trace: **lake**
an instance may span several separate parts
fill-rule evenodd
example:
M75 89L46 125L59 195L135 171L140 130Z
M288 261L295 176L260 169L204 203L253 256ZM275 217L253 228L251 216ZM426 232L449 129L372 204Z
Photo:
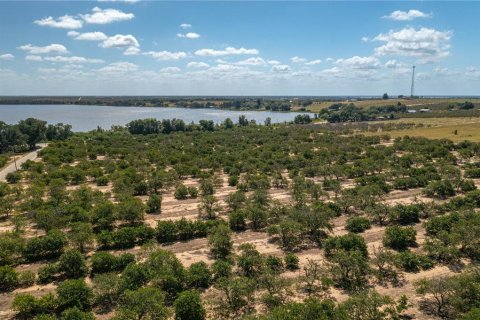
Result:
M113 125L124 125L132 120L148 118L167 119L175 118L184 120L187 123L193 122L197 123L201 120L212 120L216 123L220 123L227 118L231 118L234 122L238 122L239 115L245 115L248 120L253 120L262 125L267 117L271 118L272 123L281 123L291 121L300 113L293 112L251 111L238 111L211 109L171 108L149 107L128 107L106 106L82 105L0 105L0 121L11 124L17 123L20 120L31 117L44 120L51 124L61 123L71 124L74 131L87 131L95 129L99 126L104 129L108 129Z

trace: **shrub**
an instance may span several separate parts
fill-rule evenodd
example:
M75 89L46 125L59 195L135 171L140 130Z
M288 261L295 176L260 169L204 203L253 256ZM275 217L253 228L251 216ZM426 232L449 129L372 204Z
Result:
M20 172L16 171L15 172L11 172L7 174L5 178L8 183L13 184L17 183L21 180L22 176Z
M450 197L455 195L455 191L450 181L448 180L442 180L438 181L434 181L430 182L426 188L424 189L424 193L429 197L435 197L443 199Z
M109 180L107 176L100 176L96 178L95 181L98 187L99 186L107 186L109 182Z
M233 243L231 239L231 231L227 226L223 225L219 225L211 231L208 237L208 240L211 248L211 252L213 256L217 259L223 259L227 257L231 252L233 248Z
M415 204L407 205L399 204L394 207L391 214L390 220L398 223L402 225L406 225L419 222L419 217L421 209L419 205Z
M40 268L38 272L38 280L40 284L44 284L52 282L55 278L55 276L58 272L58 268L56 264L48 264L43 267Z
M209 288L212 278L212 274L208 267L208 266L205 262L201 261L201 262L194 263L189 267L188 271L187 276L189 287L194 288Z
M161 206L162 198L160 195L156 194L151 194L148 199L146 205L147 209L147 213L160 213L161 211Z
M79 251L75 250L71 250L66 252L59 258L58 265L58 272L63 272L67 278L80 278L86 276L88 269L86 265L85 259Z
M341 251L359 251L364 257L368 257L368 252L367 247L365 241L362 237L358 235L353 233L348 233L350 234L339 236L331 237L327 239L324 243L325 257L329 258L333 257L336 252Z
M298 270L299 268L299 259L295 254L291 253L287 253L284 258L285 264L286 269L291 271Z
M213 280L216 281L219 279L223 278L227 278L231 276L232 272L232 267L231 263L225 260L216 260L212 265L211 269L212 269L213 276Z
M206 316L206 312L202 304L199 293L194 291L185 291L180 293L174 303L175 311L175 320L204 320Z
M404 228L397 226L386 227L385 233L383 239L383 243L386 247L401 251L405 250L409 247L416 246L416 232L414 228L410 227L404 227Z
M187 198L189 194L188 188L184 185L182 184L180 184L176 187L174 195L175 199L180 200L187 199Z
M0 292L9 291L15 289L19 284L19 278L18 273L16 270L9 266L1 266L0 269Z
M27 270L19 273L19 285L22 287L29 287L33 285L34 285L36 278L35 272Z
M407 272L417 272L423 270L431 269L434 265L433 261L424 255L414 253L410 251L404 251L399 253L395 257L395 265L400 269Z
M368 218L360 217L353 217L347 219L345 229L350 232L356 233L360 233L365 231L365 230L370 228L371 226L370 220Z
M188 188L188 193L191 198L197 198L198 194L198 189L196 187L192 186L191 186L189 187Z
M92 255L91 260L91 273L93 274L111 272L116 270L117 266L117 258L112 254L108 252L100 251L102 252L97 252Z
M275 273L280 273L282 272L284 268L284 264L281 258L276 256L270 255L266 257L265 263L268 269Z
M229 225L231 230L236 231L241 231L245 230L246 226L245 215L242 211L234 211L229 214Z
M92 304L92 299L93 297L92 290L88 287L83 279L75 279L73 280L67 280L59 284L57 288L58 304L59 309L64 310L72 307L76 307L82 310L88 309Z
M95 320L95 318L93 314L89 312L84 312L75 307L74 308L70 308L64 311L61 316L60 320Z
M67 240L65 236L61 231L57 230L51 230L45 236L36 238L32 238L27 241L24 248L23 253L24 257L29 261L37 261L43 259L47 259L56 258L63 253L64 247L67 243Z

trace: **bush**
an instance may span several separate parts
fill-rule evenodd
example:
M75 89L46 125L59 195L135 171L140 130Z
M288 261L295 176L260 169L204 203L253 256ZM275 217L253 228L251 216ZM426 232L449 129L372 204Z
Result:
M350 234L339 236L331 237L327 239L324 243L325 257L329 258L333 257L336 252L341 251L359 251L364 257L368 257L368 250L365 241L362 237L358 235L353 233L348 233Z
M234 211L229 214L229 225L231 230L236 231L241 231L245 230L246 226L245 215L242 211Z
M298 270L299 268L299 259L295 254L291 253L287 253L284 258L285 264L286 269L291 271Z
M38 274L38 282L41 284L46 284L52 282L55 278L56 273L57 275L58 269L58 268L56 264L47 264L39 269Z
M107 176L100 176L96 178L95 181L98 187L99 186L107 186L109 182L109 180Z
M151 194L148 199L146 204L147 208L146 212L151 214L154 213L160 213L161 211L161 206L162 198L160 195L156 194Z
M434 266L434 262L430 259L424 255L414 253L410 251L403 251L395 256L395 265L400 269L407 272L418 272L421 270L425 270L430 269Z
M194 263L189 267L187 275L188 283L189 287L194 288L201 288L205 289L209 287L212 279L212 274L208 267L208 266L205 262L201 261L201 262Z
M424 189L424 193L429 197L434 197L442 199L446 199L447 198L455 195L455 191L450 181L448 180L441 180L439 181L434 181L430 182L426 188Z
M85 259L79 251L75 250L71 250L66 252L59 258L58 265L58 272L63 272L67 278L78 278L85 277L88 272L88 269L86 265Z
M11 172L7 174L5 178L8 183L13 184L17 183L21 180L22 176L20 172L16 171L15 172Z
M174 303L175 311L175 320L204 320L206 316L206 312L202 304L199 293L194 291L185 291L180 293Z
M197 198L198 194L198 189L196 187L192 186L191 186L189 187L188 188L188 193L191 198Z
M74 308L70 308L64 311L61 316L60 320L95 320L95 318L93 314L89 312L84 312L75 307Z
M189 192L188 188L184 185L182 184L180 184L176 187L174 195L175 199L179 200L183 200L188 198Z
M219 279L225 278L229 278L231 276L232 272L232 266L230 262L223 260L218 260L213 263L211 268L212 270L213 276L213 280L216 281Z
M416 246L416 232L414 228L410 227L404 227L404 228L397 226L386 227L385 233L383 239L383 243L386 247L401 251L405 250L409 247L413 247Z
M406 225L420 222L419 217L421 209L419 205L416 204L406 205L399 204L394 207L391 214L390 220L398 223L402 225Z
M281 258L276 256L270 255L266 258L265 263L267 267L267 268L273 272L278 274L282 272L284 268L284 264Z
M36 238L32 238L27 241L24 248L23 252L23 256L29 261L36 261L44 259L50 259L59 257L63 253L64 247L67 243L67 240L65 236L61 231L57 230L51 230L45 236Z
M19 285L19 277L17 271L11 267L7 266L3 266L1 267L0 268L0 292L9 291L14 289L18 287Z
M58 304L59 310L64 310L72 307L76 307L82 310L88 309L92 304L92 299L93 297L92 290L88 287L83 279L76 279L74 280L67 280L59 284L57 288Z
M365 231L367 229L371 228L371 224L369 219L368 218L360 217L353 217L347 219L345 229L350 232L356 233L360 233Z
M36 276L34 272L28 270L19 273L19 285L22 287L29 287L35 284Z

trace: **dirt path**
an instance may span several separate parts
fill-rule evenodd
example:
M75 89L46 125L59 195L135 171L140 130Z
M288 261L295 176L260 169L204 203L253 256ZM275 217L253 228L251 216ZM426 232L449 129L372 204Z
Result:
M33 161L34 160L36 159L38 155L38 151L42 150L43 148L47 146L47 144L45 143L44 143L36 145L40 148L27 154L21 157L16 160L16 165L15 167L15 163L11 163L5 166L4 168L0 169L0 181L6 181L6 177L8 173L14 172L24 163L29 160Z

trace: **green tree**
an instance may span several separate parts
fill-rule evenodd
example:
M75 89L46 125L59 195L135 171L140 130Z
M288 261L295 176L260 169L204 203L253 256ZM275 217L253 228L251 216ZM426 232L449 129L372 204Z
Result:
M92 240L94 239L94 235L92 225L89 223L79 222L75 222L70 224L70 230L68 234L68 238L83 254L85 251L85 247L87 244L91 244Z
M1 266L0 269L0 292L9 291L15 289L19 284L19 278L18 274L16 270L9 266Z
M208 236L208 240L210 245L210 250L213 257L217 259L225 259L231 252L233 247L233 243L231 239L231 231L228 227L222 224L214 228Z
M175 311L175 320L204 320L206 316L206 311L202 304L199 293L195 291L187 291L180 293L174 303Z
M79 251L75 250L69 250L60 256L58 263L58 267L57 271L64 273L67 278L80 278L86 276L88 269L86 265L85 259Z
M162 198L160 195L156 194L151 194L148 199L146 204L147 208L147 213L151 213L149 214L155 213L159 213L161 212L161 208Z
M119 306L117 318L123 320L159 320L168 319L170 314L168 309L165 305L165 294L160 289L153 287L145 287L134 291L128 290L121 296Z
M404 228L397 226L386 227L385 233L383 239L383 243L386 247L401 251L405 250L409 247L416 246L416 230L412 227L404 227Z
M131 224L138 224L144 220L144 212L145 210L144 205L140 199L133 197L128 197L123 200L117 205L117 210L118 218Z
M92 289L88 287L83 279L76 279L74 280L67 280L59 284L57 288L57 296L58 306L60 310L64 310L72 307L76 307L81 310L85 310L89 308L92 304L92 297L93 299Z
M47 122L32 118L26 118L28 119L22 120L18 123L18 127L21 133L25 135L28 146L32 151L35 147L36 143L40 142L45 138L46 128L46 123Z

